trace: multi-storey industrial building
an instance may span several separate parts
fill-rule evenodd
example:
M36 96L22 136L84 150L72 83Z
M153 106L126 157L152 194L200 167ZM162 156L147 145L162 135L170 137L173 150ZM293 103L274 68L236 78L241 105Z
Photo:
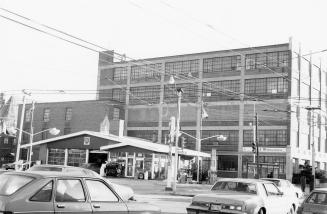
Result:
M169 121L171 116L177 116L177 99L176 88L183 88L180 125L186 139L186 148L210 152L212 148L216 149L218 176L239 177L245 176L251 171L248 164L253 162L254 155L252 151L254 115L258 114L258 139L260 160L262 164L261 176L266 176L272 170L281 177L291 179L293 173L306 161L312 162L312 143L315 142L315 165L322 169L327 169L326 118L326 71L301 55L299 49L290 43L256 47L162 57L130 61L113 62L110 52L100 54L98 77L99 100L113 99L121 102L125 107L125 126L124 130L128 136L140 137L160 143L165 143L165 137L169 131ZM217 135L222 135L226 137L225 141L216 142L218 138L208 138ZM202 118L203 108L207 112L208 118ZM313 110L319 107L322 110ZM175 82L170 82L173 77Z

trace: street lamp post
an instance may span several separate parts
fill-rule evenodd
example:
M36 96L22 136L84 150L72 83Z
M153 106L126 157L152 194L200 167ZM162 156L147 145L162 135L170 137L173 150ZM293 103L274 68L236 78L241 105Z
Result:
M173 182L173 193L176 193L176 181L177 177L178 159L178 142L180 134L180 118L181 100L183 91L182 88L177 88L176 91L177 91L178 99L177 108L178 108L176 124L175 139L175 160L174 165Z
M16 128L20 133L21 134L23 133L29 135L30 142L29 145L29 149L30 147L28 162L29 160L29 167L31 166L31 162L33 151L32 153L33 144L33 140L34 136L45 132L50 131L48 132L52 135L58 135L60 132L60 130L56 128L51 128L35 133L32 132L30 133L18 128ZM16 155L16 161L17 159L17 153Z

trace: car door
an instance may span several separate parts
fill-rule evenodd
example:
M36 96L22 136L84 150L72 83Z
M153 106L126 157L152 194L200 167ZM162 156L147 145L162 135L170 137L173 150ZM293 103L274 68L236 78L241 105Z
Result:
M128 213L128 209L124 202L120 199L114 191L114 190L109 187L105 182L99 179L85 179L85 183L87 187L92 207L93 213L100 214L105 213L109 213L126 214Z
M321 192L313 192L306 200L302 205L303 209L302 213L312 213L327 214L327 193Z
M73 179L57 179L56 184L56 188L54 205L55 213L63 213L67 214L72 213L77 213L88 214L92 213L92 210L91 205L87 200L86 196L85 191L83 188L82 181L79 179L71 178Z
M52 179L42 179L32 185L27 187L24 192L13 199L8 209L18 213L25 214L29 213L48 214L53 214L54 210L52 196L54 183Z
M267 196L265 199L265 205L267 209L267 214L285 214L289 210L291 206L290 204L282 195L278 188L272 183L265 183L263 184L267 194Z

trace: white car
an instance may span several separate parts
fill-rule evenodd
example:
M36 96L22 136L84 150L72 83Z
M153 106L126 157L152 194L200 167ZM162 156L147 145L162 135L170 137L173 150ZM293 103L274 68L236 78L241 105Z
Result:
M200 194L193 197L192 202L186 209L188 214L220 213L229 214L291 214L296 212L298 205L294 201L295 195L292 197L284 195L274 183L270 181L255 179L231 178L221 178L213 186L210 192L204 194Z
M67 172L79 172L83 174L83 175L92 176L100 178L102 178L97 172L87 169L79 167L66 166L60 165L54 165L47 164L43 165L35 165L26 171L48 171ZM134 192L132 188L125 186L113 183L107 179L103 179L110 185L111 185L120 196L123 200L134 200Z
M295 194L297 198L301 199L304 195L303 191L298 187L297 187L294 185L289 181L284 179L270 178L261 178L262 180L266 180L274 182L283 193L287 195L293 195Z

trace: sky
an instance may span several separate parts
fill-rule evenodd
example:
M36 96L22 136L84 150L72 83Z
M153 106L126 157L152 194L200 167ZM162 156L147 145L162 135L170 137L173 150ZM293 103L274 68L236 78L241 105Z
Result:
M119 53L135 59L194 53L273 44L288 43L291 36L293 43L301 44L303 53L319 51L327 48L327 30L326 25L327 15L325 11L327 7L327 1L323 0L308 1L298 0L123 0L0 0L0 7L30 19L31 22L0 9L0 72L1 76L0 91L6 94L6 98L12 95L20 102L23 95L22 90L30 94L27 98L39 102L67 101L72 100L92 100L96 98L98 63L98 52L103 50L75 40L73 41L95 50L94 51L63 41L9 20L4 17L16 20L51 33L66 39L72 39L40 26L40 24L52 27ZM317 59L327 60L327 51L313 56ZM323 68L327 68L327 63L323 63Z

